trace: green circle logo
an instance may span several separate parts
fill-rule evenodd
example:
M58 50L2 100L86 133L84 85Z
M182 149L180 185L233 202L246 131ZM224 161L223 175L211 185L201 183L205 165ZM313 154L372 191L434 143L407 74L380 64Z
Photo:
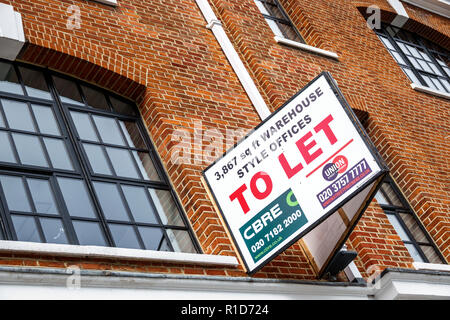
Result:
M292 191L290 192L289 192L286 198L286 202L290 207L294 207L298 205L298 202L294 194L293 195L293 191Z

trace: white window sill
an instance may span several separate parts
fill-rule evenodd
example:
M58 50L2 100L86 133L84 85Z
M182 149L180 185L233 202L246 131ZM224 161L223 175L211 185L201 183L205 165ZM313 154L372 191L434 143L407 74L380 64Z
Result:
M308 45L295 41L278 36L273 37L277 43L279 43L303 50L321 55L329 58L338 59L338 55L336 53L318 48Z
M413 83L412 82L411 86L414 90L426 93L437 96L443 98L450 99L450 94L433 89L420 85Z
M114 7L118 6L117 1L118 0L93 0L94 2L98 2L104 4L114 6Z
M444 271L449 271L450 273L450 265L442 264L437 264L418 262L413 262L413 265L416 270L425 270Z
M202 265L211 265L233 267L240 265L236 258L231 256L227 256L200 254L173 252L155 251L147 250L94 246L84 246L60 244L40 243L1 240L0 243L0 252L33 254L87 258L99 258L114 259L133 260L153 262L160 262Z

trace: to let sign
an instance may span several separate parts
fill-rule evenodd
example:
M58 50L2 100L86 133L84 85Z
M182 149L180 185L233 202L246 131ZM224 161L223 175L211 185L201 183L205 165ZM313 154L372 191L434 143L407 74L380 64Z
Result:
M269 117L222 157L204 171L204 177L221 212L223 218L248 272L253 273L313 229L369 185L373 187L376 180L386 172L385 167L348 106L343 98L329 73L324 72ZM357 204L350 207L360 210L361 205Z

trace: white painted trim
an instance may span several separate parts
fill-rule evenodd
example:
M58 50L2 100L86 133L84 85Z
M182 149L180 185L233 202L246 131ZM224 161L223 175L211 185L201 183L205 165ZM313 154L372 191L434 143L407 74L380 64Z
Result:
M25 38L22 21L21 14L17 12L15 12L13 6L1 3L0 4L0 57L11 61L15 60L20 52L25 42Z
M225 32L220 21L217 18L207 0L195 0L202 13L207 23L207 28L212 31L229 62L236 74L248 96L261 119L262 120L266 119L271 113L260 93L251 77L240 58L234 47Z
M117 0L93 0L93 1L108 5L114 6L114 7L118 6Z
M0 243L0 252L33 254L48 255L72 257L118 259L133 260L155 262L178 263L200 265L214 265L232 267L237 267L239 264L236 258L232 256L227 256L200 254L173 252L155 251L147 250L94 246L84 246L60 244L40 243L13 241L2 241Z
M446 17L446 18L450 18L450 4L444 0L401 0L404 2L415 6L433 13Z
M391 6L396 12L399 15L404 17L409 18L409 17L404 6L403 5L400 1L401 0L387 0L388 2Z
M413 265L416 270L426 270L441 271L445 271L450 272L450 265L444 264L422 263L424 262L413 262Z
M293 47L307 51L321 55L327 57L335 59L339 58L337 54L333 52L325 50L308 45L295 41L278 36L274 36L275 42L279 43Z
M403 270L398 271L394 270L386 273L374 284L374 297L378 300L400 300L423 299L429 300L442 299L450 299L450 274L448 274L430 271L417 271L413 270L409 271Z
M209 276L160 274L81 270L75 272L69 268L65 269L10 267L1 267L0 274L0 300L8 299L55 300L77 299L88 300L121 300L126 299L141 300L245 300L258 302L264 300L282 300L329 299L366 300L371 299L371 289L364 286L307 281L285 281L273 279L233 278L229 277ZM79 285L73 287L74 282Z
M411 86L414 90L426 93L437 96L442 98L449 99L450 99L450 94L433 89L420 85L413 83L412 82Z

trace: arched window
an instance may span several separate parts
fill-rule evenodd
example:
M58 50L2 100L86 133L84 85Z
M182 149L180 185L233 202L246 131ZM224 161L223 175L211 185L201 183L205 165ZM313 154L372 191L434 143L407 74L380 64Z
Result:
M106 246L167 251L200 252L179 204L164 172L134 104L109 92L56 73L22 64L0 61L0 239L65 244Z
M449 51L413 33L391 26L384 25L380 30L375 29L379 37L399 65L413 83L419 85L448 94L450 93L450 58Z

